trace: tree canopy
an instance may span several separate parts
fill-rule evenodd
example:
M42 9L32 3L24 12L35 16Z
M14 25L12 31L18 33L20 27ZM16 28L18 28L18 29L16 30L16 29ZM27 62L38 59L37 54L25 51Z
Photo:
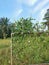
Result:
M42 26L40 23L40 26L38 22L33 23L35 22L32 21L36 19L31 18L33 17L23 18L23 17L19 19L13 23L12 23L9 21L11 20L6 17L4 17L0 18L0 38L6 38L11 36L11 33L17 32L24 33L28 33L26 32L30 33L41 32L45 32L43 31L47 28L44 26L47 26L49 31L49 10L48 8L47 11L44 16L44 20L46 20L46 22L42 22ZM40 22L40 21L39 20L39 22Z
M47 11L44 17L44 20L46 20L45 24L48 28L49 31L49 9L47 9Z
M5 17L1 18L0 19L0 34L1 32L0 37L5 38L6 38L9 32L7 32L11 29L9 29L9 25L8 24L9 20L6 16L6 18Z

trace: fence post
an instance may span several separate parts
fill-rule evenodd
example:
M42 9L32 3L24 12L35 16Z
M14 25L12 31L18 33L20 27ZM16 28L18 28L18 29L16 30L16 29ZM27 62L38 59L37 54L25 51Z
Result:
M11 65L12 65L12 46L13 40L12 42L12 37L14 33L11 33Z

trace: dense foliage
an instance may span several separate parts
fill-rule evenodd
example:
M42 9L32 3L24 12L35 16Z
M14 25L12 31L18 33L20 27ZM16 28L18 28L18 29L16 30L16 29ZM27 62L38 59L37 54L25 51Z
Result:
M4 17L2 18L0 18L0 38L7 38L5 37L10 36L11 31L9 27L10 27L9 23L9 19L6 17L7 18Z
M27 19L22 18L16 22L16 30L19 32L32 32L33 30L33 23L31 21L34 19L30 18L25 18Z
M23 37L23 35L16 36L16 34L13 38L13 51L12 49L13 53L13 65L28 65L33 64L44 63L48 63L49 61L49 36L48 36L45 34L41 34L41 36L40 37L36 35L35 36L32 34L27 34L26 36L26 33Z

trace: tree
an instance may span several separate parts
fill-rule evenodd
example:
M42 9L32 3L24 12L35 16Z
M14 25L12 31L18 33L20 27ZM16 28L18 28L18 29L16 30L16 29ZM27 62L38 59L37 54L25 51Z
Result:
M1 32L4 39L5 39L7 35L8 25L9 20L6 16L6 18L4 17L2 18L0 18L0 32L1 30L0 34Z
M16 27L17 31L25 33L26 32L32 32L33 30L33 28L31 20L34 20L31 18L25 18L27 19L22 18L16 22Z
M47 21L43 23L48 27L48 31L49 29L49 9L47 9L47 11L44 17L44 21L45 20Z

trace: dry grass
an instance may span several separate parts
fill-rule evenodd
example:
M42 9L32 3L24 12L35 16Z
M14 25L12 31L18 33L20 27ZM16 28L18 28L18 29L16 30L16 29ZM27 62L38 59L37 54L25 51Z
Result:
M1 49L5 48L10 47L10 39L0 39L0 49Z
M10 61L11 57L10 44L10 39L0 39L0 65L11 65L11 63L10 62L12 61Z
M9 44L10 43L10 39L0 39L0 44Z

